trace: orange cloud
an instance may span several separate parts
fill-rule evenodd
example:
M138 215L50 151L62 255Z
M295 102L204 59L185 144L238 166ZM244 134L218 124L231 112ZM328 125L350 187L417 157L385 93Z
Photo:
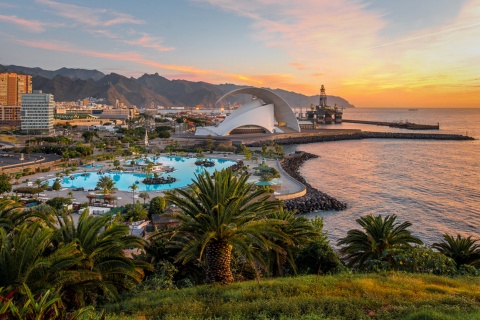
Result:
M289 65L299 70L304 70L306 68L304 64L302 63L296 62L292 62L290 63L289 64Z
M91 30L86 30L92 34L97 35L98 35L112 39L116 39L120 37L119 36L107 30L101 29L89 29Z
M206 3L250 20L253 38L267 46L277 48L285 52L292 62L290 66L299 67L300 71L321 69L322 73L314 72L308 74L294 73L291 80L269 79L274 83L308 94L315 94L320 81L330 88L329 93L346 97L354 104L362 106L388 106L388 102L410 106L415 101L430 106L455 106L454 96L462 96L462 106L477 106L480 94L479 87L471 82L480 74L479 56L480 48L474 41L480 38L480 0L467 0L457 15L444 24L385 39L381 32L388 24L387 16L382 12L372 10L367 1L347 0L330 1L326 0L282 1L262 0L194 0ZM302 61L303 66L297 65L296 61Z
M43 32L48 24L39 21L33 20L27 20L14 16L0 15L0 21L4 21L10 23L14 23L12 24L18 25L32 32Z
M131 45L135 45L156 50L157 51L162 52L174 50L174 48L172 47L166 47L162 45L163 39L156 37L152 37L145 33L143 33L141 38L140 38L136 40L127 40L124 42Z

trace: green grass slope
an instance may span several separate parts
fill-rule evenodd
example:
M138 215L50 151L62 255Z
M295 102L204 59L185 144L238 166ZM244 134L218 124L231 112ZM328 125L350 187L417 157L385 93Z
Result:
M118 303L106 306L107 319L332 319L480 319L480 278L472 278L468 277L452 278L423 275L390 273L388 274L370 274L327 276L307 276L288 278L237 283L229 286L211 286L207 285L179 290L141 292Z

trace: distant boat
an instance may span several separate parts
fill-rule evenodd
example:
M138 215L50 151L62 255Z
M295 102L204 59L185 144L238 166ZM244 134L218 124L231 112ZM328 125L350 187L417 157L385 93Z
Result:
M409 109L409 111L418 111L418 109L412 108L413 109Z

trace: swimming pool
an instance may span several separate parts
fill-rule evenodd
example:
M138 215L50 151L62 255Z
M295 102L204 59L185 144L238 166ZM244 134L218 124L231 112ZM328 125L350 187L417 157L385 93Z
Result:
M216 170L221 170L229 167L237 162L225 159L216 159L204 158L214 162L216 166L210 167L206 167L194 165L197 158L169 157L162 157L150 158L149 160L156 163L161 163L165 166L174 167L175 171L167 173L159 173L159 176L165 177L170 176L176 178L175 182L168 184L146 185L142 182L146 175L145 173L119 172L114 172L99 174L96 172L89 172L87 176L83 173L78 173L61 178L60 182L62 187L73 188L78 188L82 187L86 190L95 188L98 181L101 176L110 176L115 183L115 188L121 191L130 191L130 186L134 184L138 186L137 192L146 191L167 190L175 188L181 188L191 184L195 174L200 174L206 171L211 174ZM55 179L50 179L48 184L52 185ZM134 160L142 164L141 160Z
M105 165L102 164L98 165L88 164L90 165L84 165L81 167L89 169L95 168L99 169L97 168L101 168Z

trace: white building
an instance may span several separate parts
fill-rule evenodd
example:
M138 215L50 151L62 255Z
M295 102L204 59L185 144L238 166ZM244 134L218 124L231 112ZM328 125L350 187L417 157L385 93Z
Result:
M53 94L43 94L42 91L35 91L32 93L26 94L22 94L21 123L21 129L24 133L31 134L49 134L53 132L55 103Z
M273 92L269 90L261 88L248 87L234 90L221 97L217 103L229 96L237 94L250 94L255 98L251 101L241 106L233 112L222 122L216 126L202 127L197 127L195 135L204 136L210 135L213 136L224 136L232 134L253 133L283 133L287 127L294 132L300 132L301 130L298 122L291 108L286 101Z

